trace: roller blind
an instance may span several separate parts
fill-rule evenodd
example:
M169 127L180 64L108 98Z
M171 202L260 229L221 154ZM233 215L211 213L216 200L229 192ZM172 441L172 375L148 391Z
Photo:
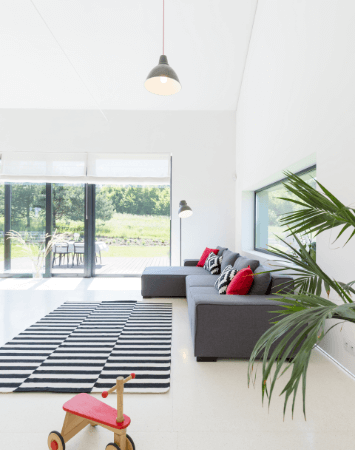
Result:
M122 182L129 183L158 183L165 184L170 182L170 154L150 154L98 153L88 154L88 169L87 174L89 179L98 182L107 182L107 179L114 180L118 179Z
M0 180L11 182L74 182L100 184L108 183L131 184L168 184L170 180L170 155L166 153L159 154L115 153L63 153L17 152L2 152L1 157L1 171Z

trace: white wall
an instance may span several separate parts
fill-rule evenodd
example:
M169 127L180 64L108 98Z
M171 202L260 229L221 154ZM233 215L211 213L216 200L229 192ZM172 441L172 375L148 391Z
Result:
M0 110L0 151L7 151L120 152L171 152L173 159L172 209L173 213L172 236L172 246L173 264L179 264L179 223L177 212L179 201L185 199L194 211L193 215L182 222L182 258L198 258L206 246L214 246L219 245L234 248L235 236L235 181L233 177L235 172L235 112L136 112L106 111L108 122L96 111L10 110Z
M246 214L250 219L251 209L248 199L249 191L281 177L282 169L299 169L317 160L317 178L346 205L355 204L355 48L355 2L351 0L277 0L259 0L237 114L237 168L238 178L236 191L237 219L236 243L247 252L252 246L247 224L248 220L240 221L242 202L247 203ZM355 279L355 238L343 249L344 240L333 245L330 233L324 233L317 241L317 263L330 275L341 282ZM355 358L343 350L343 336L349 336L355 343L355 327L348 323L341 331L339 326L327 336L322 345L325 350L355 374Z

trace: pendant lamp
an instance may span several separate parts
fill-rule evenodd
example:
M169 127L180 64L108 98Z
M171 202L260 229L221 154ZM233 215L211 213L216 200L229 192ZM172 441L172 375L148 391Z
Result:
M163 54L160 56L158 65L153 68L150 72L144 84L147 90L152 93L159 95L171 95L176 93L181 90L181 85L179 81L178 77L174 70L169 66L167 58L164 52L164 21L165 9L164 0L163 1Z

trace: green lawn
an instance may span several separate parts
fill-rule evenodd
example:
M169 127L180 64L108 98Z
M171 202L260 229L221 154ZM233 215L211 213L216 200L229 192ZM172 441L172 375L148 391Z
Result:
M109 245L109 252L102 252L102 258L121 257L158 257L169 256L169 246L119 246ZM19 258L27 256L21 249L18 245L12 245L11 252L11 258ZM4 261L4 246L3 243L0 247L0 261Z
M126 214L118 214L116 213L111 220L105 222L101 220L96 220L96 235L105 237L130 239L148 239L164 241L169 241L170 237L170 220L168 216L145 216Z
M21 248L19 245L13 244L11 247L11 258L15 258L26 257L27 255ZM3 261L4 259L4 243L0 244L0 261Z
M155 245L150 241L161 242L169 242L170 238L170 219L166 216L145 216L126 214L119 214L115 213L112 219L105 222L101 220L96 220L96 237L100 240L106 241L106 237L112 244L108 243L109 248L109 252L102 252L102 257L160 257L169 255L169 246ZM64 221L61 224L62 232L67 231L68 233L79 231L80 223L76 221ZM27 256L17 244L11 244L11 258L19 258ZM122 243L114 239L139 239L139 242L130 242L130 245L113 245ZM4 261L4 243L0 244L0 261ZM80 236L83 238L83 231Z

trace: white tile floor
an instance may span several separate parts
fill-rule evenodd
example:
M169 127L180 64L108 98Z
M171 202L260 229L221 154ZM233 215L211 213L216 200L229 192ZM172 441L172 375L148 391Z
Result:
M185 299L153 299L149 301L173 301L173 313L172 386L168 394L126 394L124 401L124 410L132 419L129 433L135 441L137 450L212 450L224 448L250 450L349 449L354 448L353 418L355 413L355 381L320 353L314 350L309 369L307 395L307 422L302 417L300 400L294 420L288 415L284 422L282 416L282 400L275 396L270 411L261 407L260 389L247 388L246 378L247 362L222 360L215 363L196 363L193 353ZM55 278L38 282L28 279L17 280L9 279L0 281L0 344L4 343L66 300L81 300L140 299L140 279L62 279ZM46 450L48 432L61 429L64 415L61 405L72 396L65 394L0 394L0 450L24 449L29 450ZM67 443L66 450L104 450L107 444L112 441L110 432L98 427L92 429L88 427ZM115 395L107 397L108 404L115 406Z

